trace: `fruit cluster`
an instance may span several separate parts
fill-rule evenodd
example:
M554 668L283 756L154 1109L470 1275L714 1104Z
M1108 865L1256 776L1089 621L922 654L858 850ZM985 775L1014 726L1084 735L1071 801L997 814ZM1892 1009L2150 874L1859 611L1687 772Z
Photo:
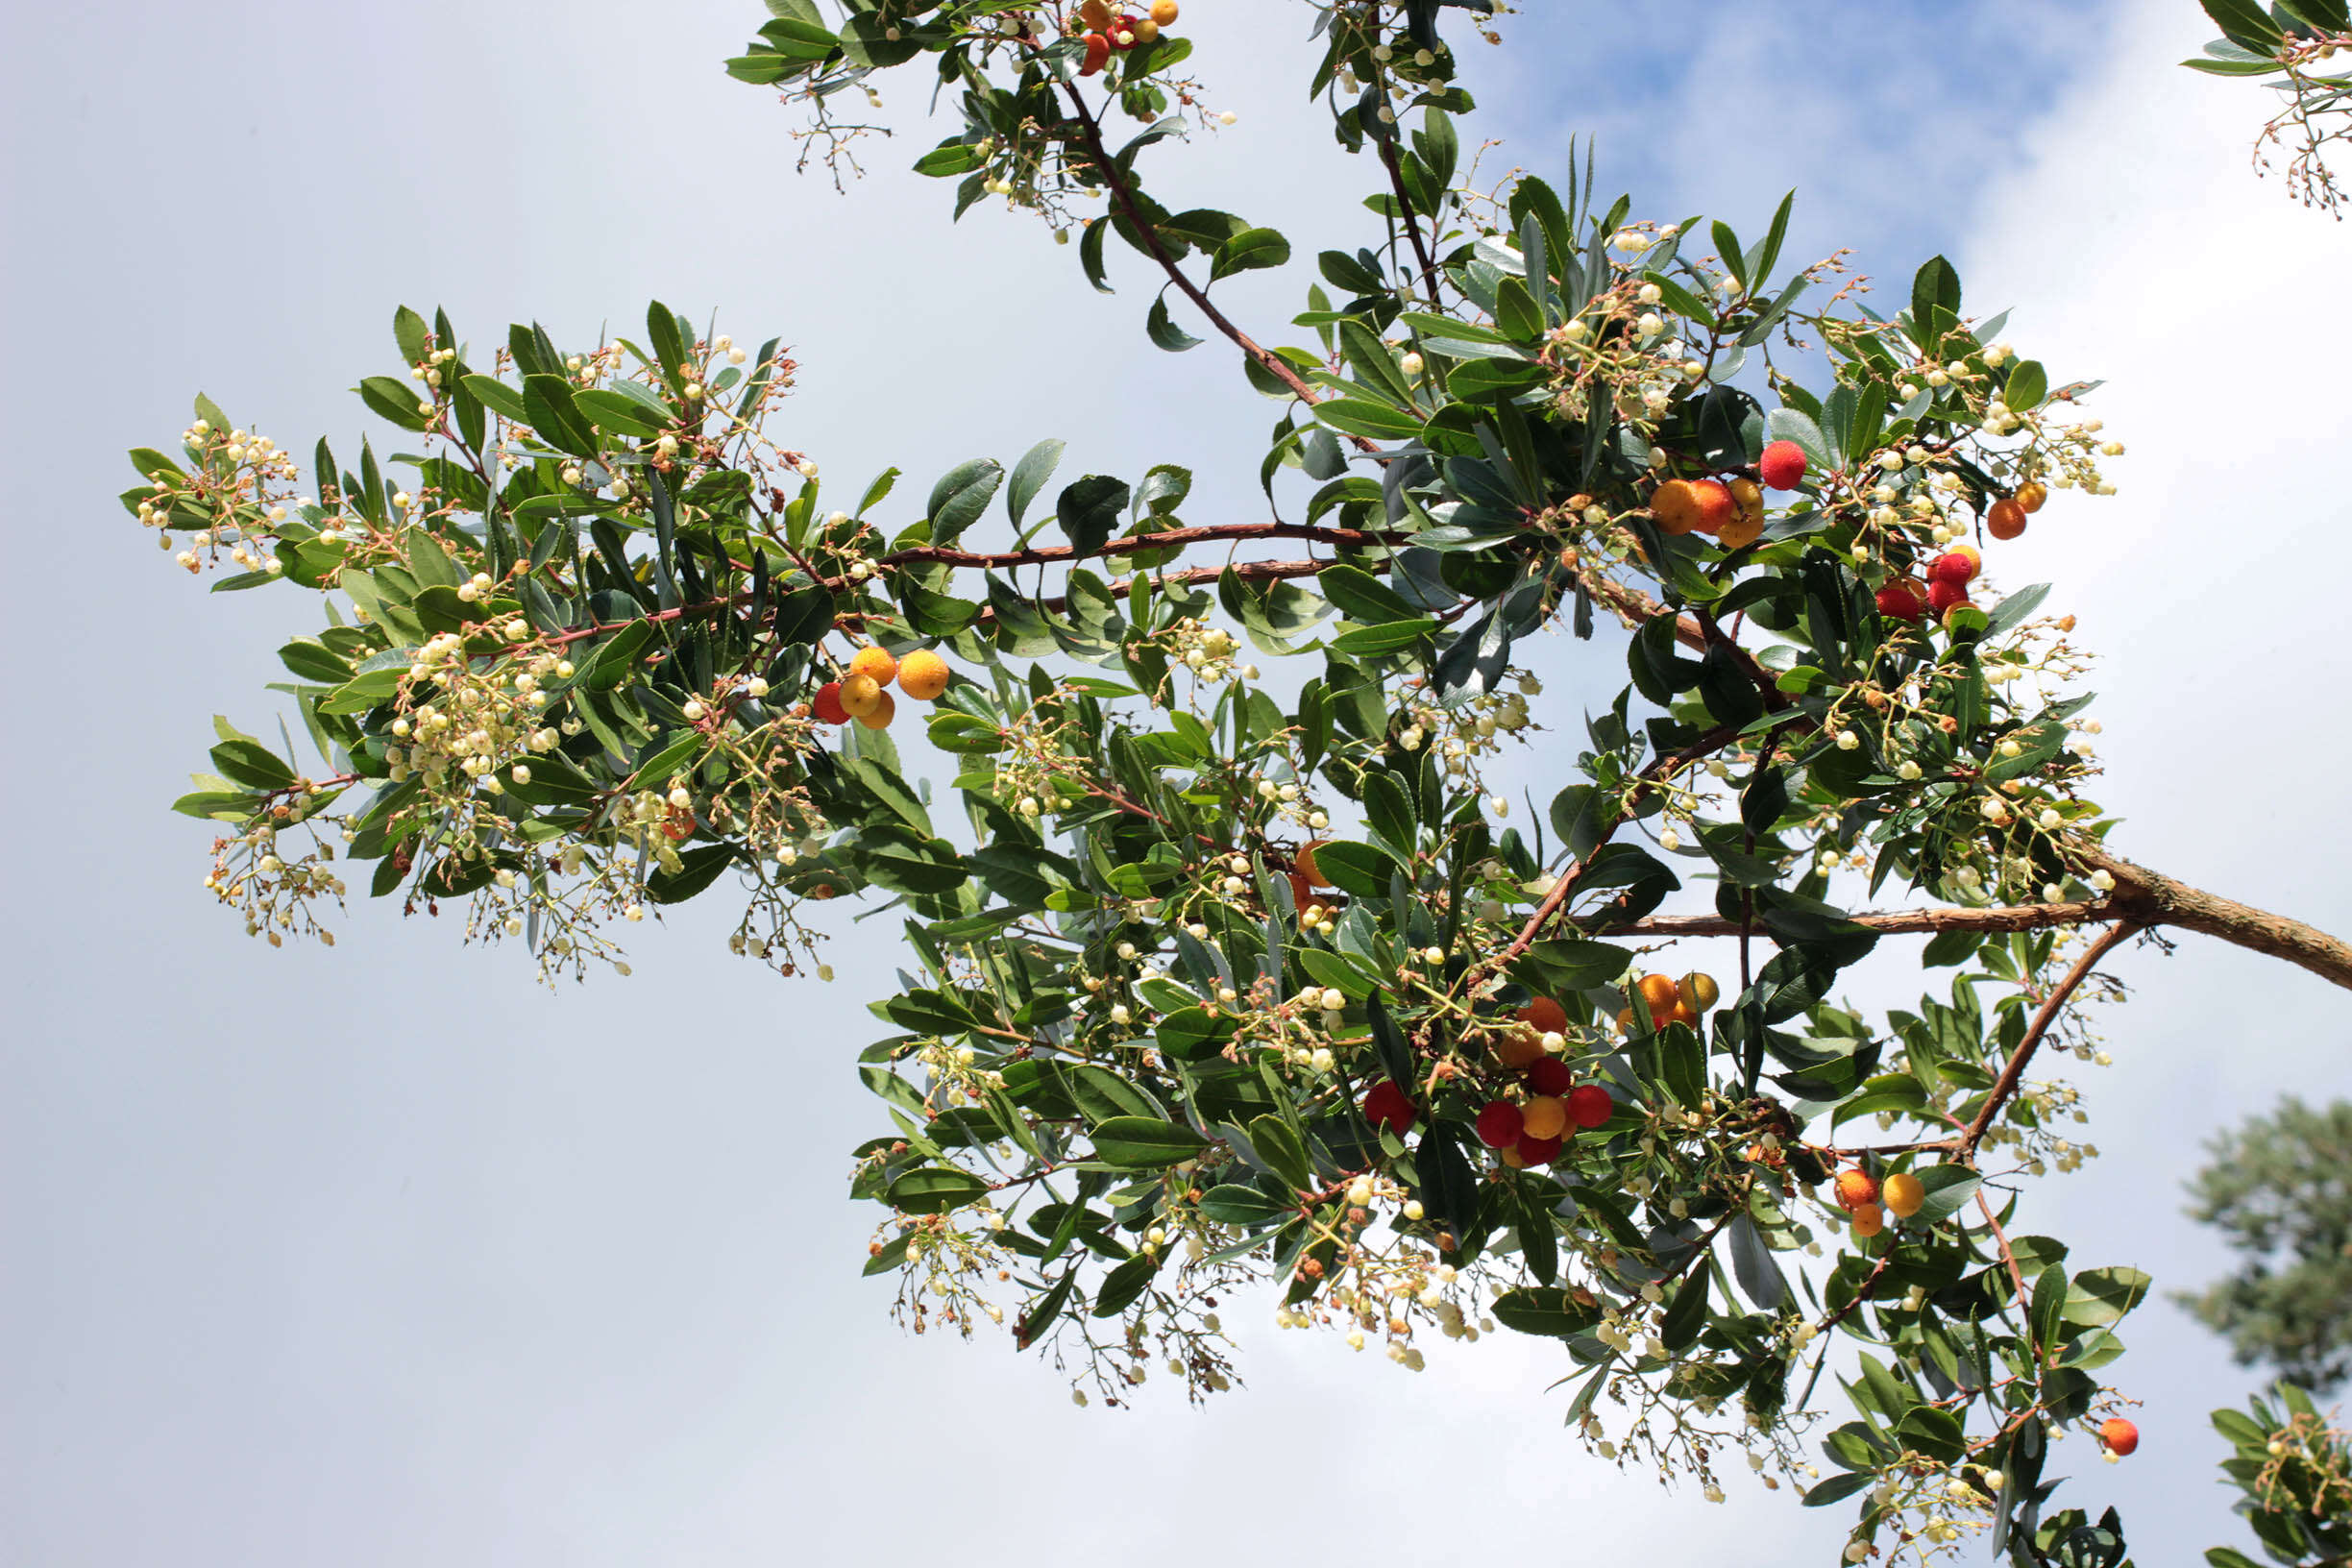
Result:
M812 703L815 714L821 722L839 726L854 720L867 729L886 729L894 718L895 702L887 688L894 681L909 698L926 701L937 700L950 683L950 669L938 653L918 648L899 660L883 648L870 645L856 652L843 677L819 687Z
M1180 10L1177 0L1155 0L1145 14L1115 13L1105 0L1085 0L1078 10L1079 21L1087 30L1083 36L1085 54L1079 74L1090 77L1102 71L1112 52L1125 53L1157 40L1163 29L1176 22Z
M1888 1213L1899 1221L1917 1214L1926 1202L1927 1192L1922 1178L1906 1171L1888 1175L1882 1183L1860 1167L1849 1167L1838 1172L1833 1185L1834 1201L1849 1213L1854 1237L1865 1240L1875 1237L1883 1230Z

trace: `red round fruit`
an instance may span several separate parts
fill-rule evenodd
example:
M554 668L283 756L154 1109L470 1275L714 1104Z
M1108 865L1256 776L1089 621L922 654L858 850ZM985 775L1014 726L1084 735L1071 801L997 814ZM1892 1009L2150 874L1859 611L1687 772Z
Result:
M1928 585L1928 605L1940 617L1953 607L1971 602L1967 585L1938 578Z
M1979 569L1979 557L1972 551L1951 551L1938 556L1929 566L1928 575L1931 582L1948 582L1964 587L1973 579Z
M1112 24L1109 40L1113 48L1125 52L1134 49L1140 40L1140 19L1131 14L1121 14Z
M1775 490L1792 490L1801 483L1807 469L1807 458L1801 447L1790 440L1777 440L1764 447L1758 464L1759 476L1764 485Z
M1523 1165L1531 1168L1548 1164L1556 1157L1562 1145L1561 1137L1544 1139L1523 1138L1516 1143L1515 1152Z
M837 725L847 724L850 717L840 700L841 682L825 682L815 694L813 705L816 716L824 723Z
M2123 1417L2111 1417L2100 1424L2098 1434L2103 1447L2119 1456L2128 1456L2135 1451L2139 1440L2139 1433L2135 1423Z
M1529 1070L1527 1082L1531 1091L1539 1096L1565 1096L1573 1085L1573 1075L1566 1063L1556 1058L1548 1056L1533 1064Z
M1518 1107L1507 1100L1494 1100L1482 1108L1475 1122L1480 1140L1489 1147L1499 1149L1513 1147L1519 1143L1523 1127L1523 1116Z
M1924 614L1926 606L1916 588L1908 582L1888 583L1876 592L1875 600L1878 613L1888 620L1915 623Z
M1588 1130L1600 1127L1609 1119L1614 1110L1614 1102L1606 1090L1597 1085L1588 1084L1575 1089L1566 1096L1570 1120L1579 1127Z
M1402 1135L1411 1127L1416 1117L1415 1109L1407 1093L1391 1080L1384 1080L1373 1086L1363 1098L1362 1111L1366 1118L1376 1126L1383 1127Z

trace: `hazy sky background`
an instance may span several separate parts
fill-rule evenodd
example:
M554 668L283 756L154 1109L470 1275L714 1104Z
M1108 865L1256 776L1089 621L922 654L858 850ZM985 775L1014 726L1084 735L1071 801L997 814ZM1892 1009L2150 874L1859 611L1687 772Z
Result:
M20 674L0 691L13 848L0 960L0 1563L37 1565L661 1565L906 1558L951 1548L975 1564L1117 1556L1141 1568L1224 1555L1451 1559L1473 1538L1520 1558L1831 1560L1846 1519L1738 1482L1722 1508L1608 1471L1564 1439L1556 1349L1506 1336L1435 1350L1418 1378L1237 1309L1249 1388L1195 1414L1161 1381L1134 1414L1081 1411L1034 1358L899 1335L857 1267L874 1211L844 1201L844 1156L879 1119L849 1067L894 966L890 933L838 922L839 984L789 986L725 955L713 910L641 935L633 977L548 994L518 956L460 949L453 926L355 907L334 950L250 943L201 890L206 828L165 813L220 713L269 727L276 648L309 610L287 592L207 598L116 507L129 445L170 445L196 389L296 451L364 428L350 384L396 367L391 309L442 304L478 344L534 315L566 340L635 329L651 295L753 341L781 331L805 367L786 430L844 488L894 462L919 486L956 460L1068 438L1066 474L1194 465L1193 520L1247 513L1270 413L1215 347L1171 359L1142 340L1143 277L1115 256L1116 298L1095 297L1035 227L986 210L946 226L947 187L899 173L945 126L879 145L848 196L790 173L789 115L718 69L761 18L756 0L416 0L397 7L223 0L205 7L15 8L6 71L5 275L14 365L0 397L22 466L3 501L27 580L9 600ZM1601 134L1604 183L1660 219L1717 212L1754 232L1784 188L1801 188L1792 256L1851 244L1898 300L1916 262L1940 249L2056 380L2106 376L2097 405L2131 452L2110 502L2063 496L1992 563L2002 585L2048 579L2109 661L2096 677L2121 850L2218 891L2347 930L2332 568L2351 509L2328 474L2352 433L2343 401L2300 380L2352 350L2340 298L2352 239L2246 169L2260 95L2174 69L2211 32L2189 0L2095 4L1659 3L1634 8L1531 1L1506 58L1470 45L1507 166L1556 167L1573 132ZM2294 1087L2325 1099L2346 1083L2342 993L2194 937L2171 960L2130 954L2139 998L2113 1020L2117 1067L2086 1074L2105 1159L2031 1195L2024 1228L2078 1237L2078 1262L2141 1262L2168 1287L2201 1284L2221 1260L2176 1209L2200 1139ZM1152 163L1164 190L1279 223L1304 255L1362 236L1359 176L1292 92L1304 7L1187 0L1200 72L1240 125ZM2070 1441L2070 1501L2120 1501L2144 1564L2233 1536L2203 1412L2252 1386L2206 1333L2161 1304L2136 1316L2117 1379L2146 1405L2140 1456L2110 1469ZM1237 314L1279 338L1308 272L1235 284ZM1559 719L1623 678L1562 670Z

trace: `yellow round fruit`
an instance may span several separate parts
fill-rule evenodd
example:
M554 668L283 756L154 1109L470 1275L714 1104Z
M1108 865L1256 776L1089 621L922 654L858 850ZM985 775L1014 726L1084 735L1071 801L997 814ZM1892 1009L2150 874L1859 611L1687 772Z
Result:
M1718 531L1717 542L1725 551L1734 551L1746 548L1759 540L1764 528L1764 521L1760 514L1753 516L1743 513L1727 524Z
M1567 1107L1563 1100L1547 1095L1529 1099L1522 1108L1524 1136L1531 1139L1545 1139L1561 1136L1568 1122Z
M851 674L870 676L878 686L886 687L890 685L898 673L898 661L884 649L872 645L858 650L851 660L849 667Z
M1906 1172L1889 1175L1883 1184L1881 1194L1884 1206L1899 1219L1908 1219L1923 1207L1927 1193L1920 1177Z
M1525 1070L1545 1056L1539 1033L1530 1025L1516 1025L1506 1028L1495 1040L1492 1046L1495 1057L1504 1066L1515 1070Z
M878 682L870 675L862 674L852 674L840 682L837 698L844 712L854 718L861 717L872 711L883 698L884 695Z
M1852 1212L1851 1223L1853 1234L1859 1238L1867 1239L1876 1236L1884 1229L1884 1213L1876 1204L1864 1204Z
M898 685L910 698L919 700L934 700L943 694L950 681L950 668L940 655L928 649L917 649L909 653L899 664L897 671Z
M1713 1006L1720 998L1720 989L1713 977L1703 972L1694 972L1685 976L1678 982L1678 989L1682 1000L1694 1010L1703 1013Z
M1660 484L1651 496L1652 518L1664 534L1679 535L1696 531L1703 511L1697 485L1685 479L1671 479Z
M2046 502L2047 495L2046 487L2038 481L2030 481L2019 487L2014 498L2021 509L2028 514L2038 512Z
M888 727L894 716L895 706L894 698L888 692L877 692L877 702L869 710L855 716L858 723L865 727L873 730L880 730Z
M1160 35L1160 24L1147 17L1138 19L1132 31L1139 45L1154 42Z

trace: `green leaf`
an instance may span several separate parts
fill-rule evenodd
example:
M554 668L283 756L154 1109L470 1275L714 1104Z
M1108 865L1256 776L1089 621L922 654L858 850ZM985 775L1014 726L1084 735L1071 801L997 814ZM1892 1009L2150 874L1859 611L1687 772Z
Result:
M2083 1271L2075 1276L2063 1307L2062 1319L2065 1323L2082 1327L2102 1327L2118 1321L2144 1298L2152 1283L2150 1275L2139 1269L2126 1266L2109 1266Z
M973 1201L989 1190L988 1184L969 1172L951 1166L920 1166L899 1176L887 1190L888 1202L904 1213L942 1213Z
M1278 1115L1269 1114L1257 1116L1248 1124L1247 1133L1251 1143L1262 1163L1293 1189L1304 1190L1311 1186L1311 1168L1303 1146L1287 1123Z
M735 860L736 850L734 845L722 843L686 850L680 857L680 868L677 872L658 871L649 877L646 886L648 896L657 903L668 905L685 902L706 889Z
M414 383L384 376L367 377L355 389L365 404L381 418L411 431L422 431L431 427L434 417L420 412L421 396Z
M1568 1339L1594 1326L1600 1319L1600 1309L1580 1306L1567 1288L1545 1286L1512 1288L1493 1300L1491 1311L1498 1322L1517 1333Z
M1147 335L1156 346L1166 352L1182 353L1199 345L1204 340L1189 333L1174 323L1166 302L1166 294L1164 289L1155 299L1147 315Z
M1199 1206L1202 1215L1213 1222L1251 1229L1259 1229L1296 1213L1292 1206L1250 1187L1227 1184L1214 1187L1204 1193Z
M1279 267L1290 260L1291 249L1288 240L1273 229L1250 228L1233 235L1218 246L1213 257L1211 279L1213 282L1243 271Z
M611 391L591 389L574 392L573 400L575 407L600 429L640 438L653 438L663 433L664 424L654 412L633 399Z
M1864 1470L1833 1475L1816 1484L1803 1495L1802 1506L1808 1507L1823 1507L1837 1503L1874 1486L1877 1479L1874 1472Z
M1706 1321L1709 1271L1703 1262L1692 1268L1678 1289L1665 1314L1659 1337L1670 1352L1679 1353L1695 1343Z
M1058 439L1049 438L1040 442L1021 458L1013 471L1006 488L1007 507L1013 526L1018 527L1029 506L1056 470L1065 451L1066 443Z
M1097 1319L1118 1315L1147 1288L1159 1266L1158 1260L1149 1254L1139 1254L1120 1264L1107 1275L1099 1287L1090 1315Z
M562 376L533 375L525 377L524 401L531 427L543 440L564 453L593 458L600 450L596 434L577 409L573 385Z
M529 411L520 392L496 379L478 374L471 374L462 378L461 384L468 393L487 407L511 422L528 424L530 419Z
M925 506L932 524L931 544L943 547L951 546L962 533L983 514L1006 477L1002 465L993 459L969 460L949 471L937 481Z
M209 755L220 772L232 781L257 790L271 791L282 789L293 784L296 776L290 766L257 741L247 738L230 738L213 747Z
M1332 841L1315 848L1316 866L1330 885L1355 896L1386 898L1389 889L1389 878L1403 870L1394 858L1384 850L1370 845L1350 841Z
M1127 1168L1160 1168L1195 1157L1206 1145L1206 1140L1186 1125L1143 1116L1116 1116L1101 1122L1091 1132L1096 1158L1108 1164Z
M1314 417L1321 423L1344 433L1374 439L1404 439L1420 434L1425 422L1417 415L1370 399L1343 396L1318 402L1313 408Z
M2274 54L2286 42L2286 34L2255 0L2200 0L2202 8L2231 41L2256 53Z

